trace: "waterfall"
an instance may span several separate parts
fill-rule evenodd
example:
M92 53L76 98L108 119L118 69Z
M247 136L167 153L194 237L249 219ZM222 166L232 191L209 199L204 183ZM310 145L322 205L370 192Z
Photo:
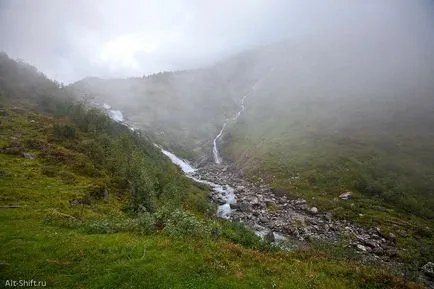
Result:
M234 117L228 120L227 118L217 136L214 138L213 143L213 151L214 161L216 164L220 164L222 162L222 158L221 157L218 149L217 144L218 139L222 136L223 132L226 127L228 123L228 121L237 121L241 114L245 109L245 100L247 96L246 94L241 100L241 109L236 113Z

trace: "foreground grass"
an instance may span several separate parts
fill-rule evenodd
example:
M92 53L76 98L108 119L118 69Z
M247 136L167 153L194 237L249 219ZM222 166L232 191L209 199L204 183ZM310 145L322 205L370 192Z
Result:
M361 288L412 287L399 282L385 272L362 267L358 264L333 260L324 255L320 255L307 252L291 253L263 253L224 241L185 239L175 239L162 235L139 236L131 233L101 234L87 234L74 229L68 229L44 225L38 216L28 209L17 209L13 210L2 210L0 215L2 226L0 258L2 264L1 277L2 281L9 279L23 279L46 280L49 287L56 288Z

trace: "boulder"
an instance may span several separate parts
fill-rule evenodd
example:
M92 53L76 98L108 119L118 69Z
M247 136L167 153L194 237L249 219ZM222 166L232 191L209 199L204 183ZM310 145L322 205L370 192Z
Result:
M343 193L338 197L343 200L348 200L352 198L352 192L348 192L350 191Z
M236 210L240 209L240 204L236 203L234 204L230 204L230 208L233 209L238 209Z
M421 269L423 273L432 279L434 279L434 264L433 262L429 262L427 263L423 266L422 267Z
M367 247L363 246L365 245L357 244L356 246L357 250L361 251L362 252L366 252L368 250Z
M250 205L247 203L240 203L239 206L239 210L243 212L250 212L251 210Z
M312 207L311 209L310 207L310 212L313 214L317 214L318 212L318 208L314 207Z
M259 205L259 201L258 197L254 197L252 201L251 202L252 205Z
M265 224L268 223L268 219L265 217L260 217L259 219L261 223Z

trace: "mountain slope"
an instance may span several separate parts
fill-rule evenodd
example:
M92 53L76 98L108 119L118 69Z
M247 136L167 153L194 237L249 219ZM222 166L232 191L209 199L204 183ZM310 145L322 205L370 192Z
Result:
M368 226L381 226L400 236L399 241L403 247L403 258L420 266L434 256L432 237L434 204L433 179L434 138L433 123L434 102L433 98L434 60L432 55L433 43L416 35L371 35L367 38L349 34L343 38L332 34L322 38L308 37L261 47L199 71L190 71L157 75L143 79L107 80L96 86L80 91L99 97L100 101L115 102L133 120L152 133L154 138L191 160L211 160L212 141L227 117L233 116L242 97L247 94L246 108L236 124L232 123L225 129L220 145L224 159L231 161L250 178L272 183L276 190L307 198L310 203L332 211L337 217L348 218ZM337 202L337 198L343 191L353 191L354 200L350 202ZM133 83L147 88L147 93L137 91L128 99ZM108 95L98 93L101 86L110 87ZM149 104L145 111L146 117L133 110L132 105L140 111ZM129 87L117 86L118 81ZM84 85L77 83L72 88Z
M199 187L186 178L143 136L132 132L126 127L111 120L101 111L87 107L68 96L55 84L29 66L0 55L1 102L0 113L0 222L2 229L0 236L0 280L5 286L24 281L54 288L76 288L80 286L88 288L132 288L136 287L157 288L311 288L316 285L325 288L377 288L382 287L421 288L416 284L402 279L381 268L362 264L351 251L312 247L296 252L278 251L241 226L231 222L217 221L207 215L208 204L206 188ZM37 79L37 83L28 80Z

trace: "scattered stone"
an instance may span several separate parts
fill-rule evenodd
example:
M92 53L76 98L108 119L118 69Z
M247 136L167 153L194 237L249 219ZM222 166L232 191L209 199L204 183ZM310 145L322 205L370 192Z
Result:
M389 240L393 242L396 242L396 235L392 233L389 233Z
M332 220L332 214L328 212L324 214L324 219L328 221L329 222L333 221Z
M268 219L264 217L260 217L260 219L259 219L261 223L266 224L264 223L268 223Z
M348 192L350 191L343 193L338 197L343 200L348 200L352 198L352 192Z
M5 177L9 175L8 173L4 171L0 171L0 177Z
M301 205L306 204L306 200L302 199L298 199L293 203L296 205Z
M375 228L375 229L378 234L379 235L383 237L384 237L384 235L380 228L378 227Z
M432 279L434 279L434 264L433 262L429 262L427 263L421 268L423 273Z
M252 205L259 205L259 201L258 197L254 197L252 201L251 202Z
M373 248L372 252L376 255L379 256L383 256L385 253L384 249L380 247L375 247L377 248Z
M234 204L230 204L230 208L233 209L240 209L240 204L236 203Z
M313 214L317 214L318 212L318 208L314 207L313 206L310 210L311 213Z
M22 153L23 157L26 159L30 160L34 160L36 158L33 154L27 153L23 152L25 153Z
M274 240L277 234L289 235L300 241L317 240L333 243L344 241L361 253L371 254L388 262L396 255L396 244L390 241L390 236L385 237L379 228L366 229L350 221L332 218L332 214L328 212L323 212L317 207L312 207L307 204L306 200L296 197L287 192L279 192L264 184L250 183L242 179L241 175L236 173L229 167L226 172L221 172L223 168L209 163L197 171L198 177L221 185L228 184L235 189L237 203L230 206L233 210L228 218L237 221L257 231L266 231L270 241ZM211 191L210 195L214 202L224 201L220 193ZM348 191L342 193L336 200L351 198L353 193ZM348 240L346 236L352 236Z
M359 251L366 252L367 251L367 247L363 246L365 245L357 244L356 247Z
M243 212L250 212L251 210L250 205L247 203L240 203L239 208L240 211Z

